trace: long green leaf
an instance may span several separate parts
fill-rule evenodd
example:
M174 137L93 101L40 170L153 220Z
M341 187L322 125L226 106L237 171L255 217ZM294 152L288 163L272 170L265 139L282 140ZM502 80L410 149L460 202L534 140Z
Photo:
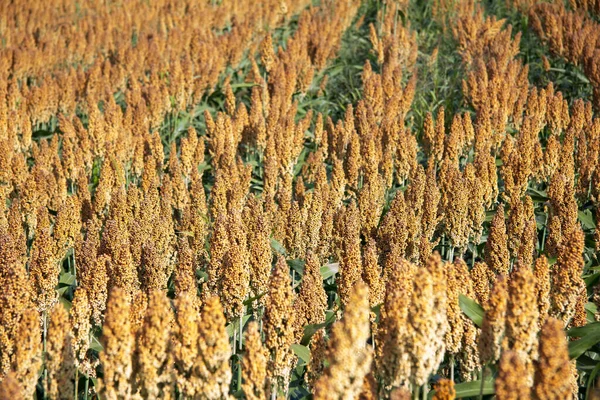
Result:
M300 359L306 363L310 362L310 352L309 348L300 344L293 344L292 343L291 348L294 352Z
M326 280L337 273L339 270L339 263L328 263L320 268L320 272L323 279L324 280Z
M591 392L592 385L595 381L596 377L600 371L600 363L598 363L592 371L589 376L586 385L586 400L589 398L590 390Z
M595 322L582 327L570 329L567 334L572 337L579 337L580 339L573 341L569 343L569 355L571 359L576 359L593 346L600 342L600 322Z
M286 251L282 244L277 241L277 240L273 238L272 237L270 241L271 245L271 248L277 253L285 256L286 255Z
M464 295L460 294L459 297L459 305L461 309L478 327L482 327L483 318L485 313L482 307L478 303Z
M578 217L585 229L589 229L591 230L595 229L595 225L591 211L588 209L589 210L579 211L578 213Z

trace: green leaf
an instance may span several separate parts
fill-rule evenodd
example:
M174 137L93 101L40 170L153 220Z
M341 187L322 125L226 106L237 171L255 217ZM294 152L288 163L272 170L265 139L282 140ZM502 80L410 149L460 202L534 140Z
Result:
M597 364L590 374L587 381L586 388L586 397L584 398L588 399L589 397L592 386L596 379L596 377L600 371L600 363L597 363Z
M229 337L233 337L234 333L234 328L236 333L239 331L239 317L238 319L231 323L226 326L226 330L228 334ZM244 315L242 319L242 327L245 326L246 322L250 319L251 315L250 314L248 315Z
M586 287L591 288L597 283L600 278L600 272L596 272L596 273L584 276L583 275L583 279L586 285Z
M304 272L305 261L300 259L294 259L290 260L287 260L288 265L297 273L302 276Z
M580 221L583 225L585 229L587 229L591 230L595 229L595 225L591 211L588 209L589 210L579 211L578 213L578 217Z
M483 309L478 303L471 299L466 296L459 294L459 305L461 309L477 326L481 328L483 319L485 313Z
M75 282L75 275L74 275L69 272L64 272L60 274L59 283L59 284L69 286L73 285Z
M309 324L304 327L304 333L301 342L304 345L308 345L313 335L319 330L335 322L336 318L336 313L327 311L326 315L326 319L324 323L318 324Z
M90 344L89 348L98 352L104 351L103 350L103 346L95 336L92 336L91 341L90 339Z
M310 352L309 348L300 344L293 344L292 343L291 348L294 352L300 359L306 363L310 362Z
M480 395L482 383L480 379L476 381L473 381L460 383L455 385L456 395L456 399L461 398L476 397ZM494 381L491 377L484 380L483 385L483 395L491 395L495 394ZM431 399L435 393L435 391L429 392L428 398Z
M271 247L276 253L286 256L286 251L282 244L277 241L277 240L273 238L272 237L270 241Z
M581 327L571 329L567 332L568 336L574 337L578 337L581 339L569 342L569 355L571 359L575 359L582 355L590 348L600 342L600 322L595 322Z
M326 280L337 273L339 270L339 263L328 263L320 268L320 272L323 278L323 280Z

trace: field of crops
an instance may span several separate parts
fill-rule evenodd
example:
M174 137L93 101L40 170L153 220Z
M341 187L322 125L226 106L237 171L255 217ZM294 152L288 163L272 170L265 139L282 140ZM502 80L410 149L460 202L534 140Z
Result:
M438 399L600 399L600 272L600 83L600 0L467 0L47 0L0 0L0 399Z

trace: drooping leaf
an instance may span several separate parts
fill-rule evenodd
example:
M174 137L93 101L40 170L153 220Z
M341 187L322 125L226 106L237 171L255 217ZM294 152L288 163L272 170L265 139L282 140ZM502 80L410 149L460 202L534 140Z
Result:
M291 348L294 352L300 359L306 363L310 362L310 352L309 348L300 344L293 344L292 343Z
M288 265L297 273L302 276L304 273L304 269L305 261L300 259L293 259L291 260L287 260Z
M284 255L284 256L287 254L285 249L282 244L277 241L277 240L273 238L272 237L270 241L271 247L277 254Z
M323 278L323 280L326 280L332 276L339 272L339 263L328 263L321 267L320 270L321 275Z
M584 228L587 229L591 230L595 229L595 225L591 211L589 209L582 211L578 211L578 217Z
M459 305L461 309L475 324L477 326L481 328L484 316L485 313L483 309L478 303L464 295L460 294L459 297Z
M576 359L593 346L600 342L600 322L595 322L581 327L571 329L567 332L568 336L575 337L579 337L579 339L574 341L569 342L569 355L571 359Z

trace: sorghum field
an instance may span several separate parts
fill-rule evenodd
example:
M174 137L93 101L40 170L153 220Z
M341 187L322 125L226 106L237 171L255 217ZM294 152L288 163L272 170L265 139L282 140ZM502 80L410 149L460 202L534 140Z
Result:
M600 1L470 0L46 0L0 0L0 399L439 399L600 399L600 244Z

